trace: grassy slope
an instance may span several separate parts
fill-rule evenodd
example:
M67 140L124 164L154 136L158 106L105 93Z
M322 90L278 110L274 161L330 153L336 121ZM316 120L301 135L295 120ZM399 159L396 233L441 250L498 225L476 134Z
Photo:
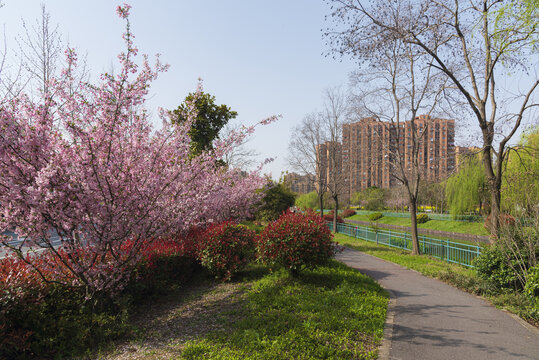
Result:
M288 359L292 358L311 359L323 358L328 359L371 359L376 358L378 346L382 337L388 299L387 293L380 288L373 280L339 263L333 261L330 265L303 272L299 278L291 278L286 271L278 271L252 281L249 285L245 296L246 304L237 315L240 319L223 330L214 332L203 338L187 343L182 352L183 359Z
M466 222L447 220L430 220L427 222L422 224L418 224L418 227L428 229L452 232L467 234L488 236L488 232L484 229L483 223ZM411 219L385 216L378 220L378 223L405 226L410 226L411 224L410 220ZM352 220L365 221L369 221L367 215L358 214L346 219Z
M535 326L539 326L539 319L533 310L528 298L519 293L515 292L500 293L495 289L486 281L481 279L473 269L470 269L454 264L447 263L427 256L415 256L408 252L403 250L395 249L351 237L341 234L335 234L335 240L340 244L395 263L407 268L415 270L425 275L441 280L465 291L475 294L483 296L498 308L502 308L518 315Z

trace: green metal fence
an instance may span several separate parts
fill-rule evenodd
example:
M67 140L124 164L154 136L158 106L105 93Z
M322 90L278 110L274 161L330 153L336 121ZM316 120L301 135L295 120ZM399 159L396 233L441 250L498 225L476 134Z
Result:
M419 235L419 241L420 253L438 258L447 262L454 263L469 267L473 267L472 262L481 252L481 247L477 245L469 245L446 240L435 239ZM412 250L412 240L410 234L389 230L377 230L364 226L358 226L349 224L337 223L337 232L356 238L405 250ZM333 232L333 222L327 222L329 227Z
M448 220L466 222L482 222L486 219L482 216L478 215L459 215L453 216L449 214L430 213L426 213L430 219L447 221ZM406 218L410 218L410 214L407 212L396 212L384 211L381 213L385 216L391 217ZM356 210L356 213L361 214L367 215L375 211L360 210Z

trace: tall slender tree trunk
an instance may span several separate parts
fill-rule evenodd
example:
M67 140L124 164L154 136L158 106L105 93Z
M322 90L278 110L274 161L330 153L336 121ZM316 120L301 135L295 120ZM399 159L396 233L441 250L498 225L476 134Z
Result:
M333 228L335 234L337 231L337 220L339 204L338 200L338 196L334 196L333 198L335 203L335 206L333 220Z
M501 179L500 174L495 173L492 162L492 156L490 151L491 147L486 147L481 154L487 177L489 191L491 196L490 223L489 221L488 227L491 233L490 240L491 243L495 243L496 241L500 225L501 203ZM488 136L488 134L484 134L484 138Z
M409 202L409 209L411 221L412 239L412 254L417 255L421 254L420 253L417 226L417 204L416 200L412 197L410 197Z
M324 206L323 201L323 193L321 192L318 194L319 202L320 215L323 219Z

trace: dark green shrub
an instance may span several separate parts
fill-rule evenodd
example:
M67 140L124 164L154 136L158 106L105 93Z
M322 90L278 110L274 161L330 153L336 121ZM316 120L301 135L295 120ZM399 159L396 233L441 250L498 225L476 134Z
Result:
M507 289L514 289L518 288L518 279L514 271L508 264L507 259L502 251L495 245L483 248L481 255L476 258L473 263L478 274L481 278L490 282L500 290Z
M530 308L529 312L532 314L530 316L539 321L539 264L527 270L528 272L527 281L524 290L524 294L529 298L530 302Z
M417 219L417 223L420 224L425 223L430 220L429 216L426 214L418 214L416 218Z
M529 271L528 272L526 284L524 290L525 294L531 297L535 297L535 298L539 297L539 264L527 270Z
M375 212L370 214L369 213L368 217L370 221L374 221L378 220L383 217L383 214L379 212Z
M263 196L259 204L259 208L255 216L257 220L264 221L271 221L276 219L285 211L295 205L295 195L288 187L281 183L269 182L262 190Z
M335 245L332 240L333 236L325 222L319 215L311 211L304 213L298 213L286 212L277 220L269 224L259 237L258 242L258 247L259 259L263 262L271 266L281 266L287 268L295 276L303 267L310 268L327 263L335 252Z

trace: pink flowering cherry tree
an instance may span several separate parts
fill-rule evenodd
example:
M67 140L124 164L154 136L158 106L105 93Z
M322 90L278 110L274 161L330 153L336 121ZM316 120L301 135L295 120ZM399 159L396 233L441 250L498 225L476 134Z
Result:
M12 229L26 240L16 247L3 238L3 244L37 271L45 281L86 289L87 298L92 298L99 293L110 294L121 289L128 280L145 244L165 236L188 231L191 227L249 215L258 199L255 190L265 183L258 170L247 174L218 165L217 159L255 130L253 126L215 143L215 149L193 158L190 154L188 130L196 115L193 106L185 123L173 126L162 110L163 127L156 132L151 126L144 105L152 81L168 67L157 60L152 67L145 54L140 65L135 62L138 51L133 43L129 25L129 5L118 7L117 14L127 22L124 38L127 50L118 56L122 68L117 75L102 74L98 85L76 81L77 55L71 48L66 51L67 65L60 77L51 81L50 90L38 104L23 94L0 109L0 231ZM59 235L61 246L55 248L51 241L51 230ZM23 251L28 247L46 249L38 254ZM43 262L40 258L45 252L52 261ZM277 119L272 117L259 122L265 124Z

